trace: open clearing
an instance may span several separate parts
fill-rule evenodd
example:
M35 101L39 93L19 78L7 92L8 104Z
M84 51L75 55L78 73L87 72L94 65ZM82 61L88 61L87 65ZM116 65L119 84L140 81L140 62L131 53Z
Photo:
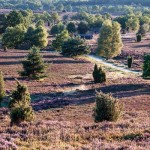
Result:
M28 86L32 99L32 105L36 113L36 117L34 123L23 123L18 126L9 127L10 122L8 108L0 108L0 114L1 118L0 127L0 147L7 144L11 147L15 147L16 144L21 149L46 149L51 150L66 149L70 150L79 149L95 150L106 149L112 150L113 149L132 149L145 150L149 149L150 133L150 115L149 117L150 109L150 81L144 80L135 74L123 72L107 67L105 67L108 81L104 84L94 84L91 73L92 73L94 64L81 58L75 59L64 57L57 53L44 52L42 53L45 60L48 64L48 77L42 81L31 81L20 78L18 73L16 72L22 70L21 62L29 51L19 50L8 50L8 52L4 52L0 51L0 69L3 71L5 78L7 93L8 94L16 87L15 78ZM114 97L118 97L124 106L124 110L121 119L115 123L107 122L95 123L92 116L95 99L95 90L102 91L106 93L111 92ZM8 104L8 98L3 102L3 106Z

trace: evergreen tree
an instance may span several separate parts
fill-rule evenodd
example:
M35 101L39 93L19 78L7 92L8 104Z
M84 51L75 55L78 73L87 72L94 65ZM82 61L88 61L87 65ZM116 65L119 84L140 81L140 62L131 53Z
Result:
M145 78L150 79L150 54L146 54L145 56L144 54L144 59L143 72L143 78Z
M95 64L93 74L94 82L97 83L101 83L106 82L106 74L100 66L99 68L97 64Z
M55 40L52 41L52 47L55 49L53 50L61 51L63 42L66 41L69 37L68 31L67 30L63 30L60 34L57 35Z
M7 28L5 33L3 34L2 41L3 45L7 46L9 48L17 48L19 44L21 44L23 42L25 33L26 32L26 28L20 24L21 25L18 25L14 27L9 27Z
M31 100L30 95L28 91L27 86L23 85L18 81L17 82L17 88L16 90L12 92L10 99L9 106L10 110L11 114L10 112L11 123L19 123L23 121L31 121L34 117L34 113L31 106L30 107L30 102Z
M79 34L86 34L89 28L88 24L85 22L80 22L78 25L77 31L78 29Z
M42 48L46 47L48 43L48 39L47 38L48 34L46 28L43 26L42 25L39 20L39 24L38 22L37 27L31 26L29 27L25 35L25 40L24 42L30 41L30 45L32 46L36 46L37 47Z
M111 95L112 94L105 94L101 92L97 92L96 97L96 105L94 109L94 114L95 120L96 122L100 122L105 120L110 121L117 121L117 120L120 116L122 110L122 106L123 105L119 104L118 99L113 98Z
M122 46L123 46L121 38L120 30L121 30L119 23L115 22L112 23L112 22L108 20L106 21L105 21L101 29L99 36L98 43L97 54L101 56L108 58L106 59L112 58L120 54L121 52Z
M71 56L75 56L85 54L89 54L90 52L89 47L86 45L84 40L79 37L74 37L76 38L70 38L66 41L63 42L62 47L62 54L64 55Z
M28 55L27 58L28 59L22 62L24 71L21 72L21 75L24 76L35 79L39 79L47 76L45 74L46 65L43 60L42 57L39 52L40 51L37 47L33 47L32 46L31 51Z
M67 28L68 32L72 33L76 32L76 28L74 23L72 22L70 22L67 26Z
M0 73L0 105L1 107L1 103L3 99L3 97L5 96L4 83L5 85L3 75L1 71Z

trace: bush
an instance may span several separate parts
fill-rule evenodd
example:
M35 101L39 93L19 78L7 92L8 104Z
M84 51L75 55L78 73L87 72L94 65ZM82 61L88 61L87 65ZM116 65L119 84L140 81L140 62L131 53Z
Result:
M25 107L27 108L22 107L18 107L14 109L13 108L10 115L11 121L11 123L15 123L15 124L25 121L32 121L34 117L34 113L32 109L32 107Z
M95 64L93 74L94 82L97 83L101 83L106 82L106 74L100 66L99 68L97 64Z
M71 38L66 41L62 44L62 54L64 55L71 56L75 56L79 55L86 54L90 53L89 47L85 44L84 40L83 40L79 37L73 37L75 38Z
M1 107L1 103L5 95L4 84L4 80L2 72L0 72L0 105Z
M141 42L142 38L142 35L141 34L137 34L136 36L136 40L137 42Z
M132 66L133 61L133 57L132 56L128 56L127 59L128 68L131 68Z
M143 76L142 74L143 78L145 78L150 79L150 54L146 54L145 56L144 54L144 59L143 72Z
M17 88L16 90L12 92L9 104L10 112L11 123L14 124L21 123L19 122L26 121L31 121L34 117L34 113L31 106L30 105L30 99L31 101L30 95L28 91L27 86L20 84L19 80L18 82L17 80Z
M95 121L98 122L105 121L103 120L110 121L117 121L117 120L120 116L122 109L122 105L119 104L118 100L112 97L111 94L105 94L101 92L97 92L96 97L96 105L94 109L94 113Z

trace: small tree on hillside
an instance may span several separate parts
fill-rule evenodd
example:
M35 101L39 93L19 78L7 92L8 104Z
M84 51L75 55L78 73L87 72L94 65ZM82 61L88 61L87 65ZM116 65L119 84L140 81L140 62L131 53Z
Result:
M121 30L119 23L115 22L112 23L111 21L107 20L103 25L100 32L98 42L97 54L101 56L108 58L106 59L112 58L120 54L121 52L121 50L123 46L121 38L120 30Z
M10 99L9 106L10 110L11 114L10 112L11 123L19 123L23 121L31 121L34 117L34 113L31 106L30 107L30 102L31 100L30 95L28 91L27 86L23 85L18 81L17 82L17 88L16 90L12 92Z
M52 41L52 47L55 49L53 50L61 51L63 42L66 41L69 37L68 31L67 30L63 30L60 34L57 35L55 40Z
M62 47L62 54L64 55L71 56L75 56L85 54L89 54L90 52L90 50L88 46L86 45L84 40L79 37L74 37L76 38L69 38L67 41L63 42Z
M21 72L21 75L27 77L35 79L39 79L47 76L45 74L46 65L43 60L42 57L39 52L40 50L38 48L34 47L32 47L30 52L27 57L27 60L23 61L22 62L24 71Z
M4 84L5 84L4 81L3 75L1 71L0 73L0 105L1 107L1 103L5 95Z
M146 54L145 56L144 54L144 59L143 72L143 78L145 78L150 79L150 54Z
M120 116L122 109L122 107L119 103L117 99L113 98L111 94L105 94L101 92L97 92L96 97L96 105L94 109L94 113L95 121L97 122L106 121L104 120L109 121L117 121Z

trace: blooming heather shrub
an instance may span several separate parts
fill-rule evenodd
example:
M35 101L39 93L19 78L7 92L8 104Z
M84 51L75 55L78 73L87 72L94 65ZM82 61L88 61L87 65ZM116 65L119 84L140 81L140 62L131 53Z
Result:
M94 113L95 121L98 122L106 120L109 121L117 121L117 120L119 117L121 113L122 107L119 103L118 100L112 97L111 94L105 94L101 92L97 92L96 97L96 105L94 109Z
M30 95L28 91L27 86L21 84L19 83L21 82L17 81L17 88L16 90L12 92L11 98L9 103L10 113L11 123L19 123L23 121L31 121L34 117L34 113L31 106L30 105Z
M0 105L1 107L1 103L3 99L3 98L5 95L4 84L4 80L2 72L0 72Z
M97 63L96 65L95 63L93 74L94 82L97 83L101 83L106 82L106 74L103 70L102 67L98 67Z

